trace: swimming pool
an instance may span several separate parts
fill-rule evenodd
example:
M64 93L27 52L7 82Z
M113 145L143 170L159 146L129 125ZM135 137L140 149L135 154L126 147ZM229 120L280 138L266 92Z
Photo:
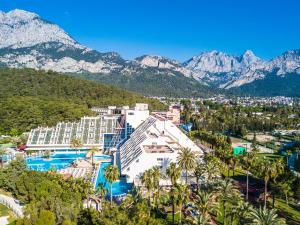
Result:
M40 156L36 157L31 157L26 159L26 163L29 169L33 170L42 171L47 171L53 169L59 170L67 167L71 165L76 159L81 158L85 158L87 153L81 153L75 154L77 153L63 152L56 152L55 154L50 156L50 158L44 158ZM132 184L126 182L126 178L122 178L118 181L114 182L112 186L112 190L113 196L122 196L126 194L132 188ZM111 162L102 162L97 173L97 179L96 177L95 187L101 184L109 191L110 187L109 182L107 182L104 176L105 171L106 167L112 164ZM111 157L107 155L102 155L100 156L94 156L94 160L101 159L110 159Z
M122 196L129 192L130 189L131 191L132 185L133 184L127 183L125 178L120 178L120 180L113 183L112 188L112 195L116 197L118 196ZM108 181L107 182L104 176L105 170L107 166L111 165L112 164L108 162L104 162L100 165L96 182L96 187L100 185L98 184L102 184L108 191L108 195L110 190L110 185Z
M70 166L72 162L73 162L78 158L85 158L86 153L77 153L79 154L73 153L57 153L48 158L44 158L40 156L36 157L31 157L26 159L26 163L29 169L33 170L42 171L47 171L51 169L54 169L59 170L64 168Z

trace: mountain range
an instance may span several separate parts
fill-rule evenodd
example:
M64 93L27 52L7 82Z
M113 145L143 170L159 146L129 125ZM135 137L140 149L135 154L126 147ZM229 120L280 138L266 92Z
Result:
M300 96L300 50L294 50L288 51L277 57L268 61L257 57L250 49L240 56L236 56L216 51L204 52L187 60L183 63L161 56L146 55L138 57L133 60L125 60L117 53L113 52L101 53L80 44L61 28L57 25L47 21L34 13L17 9L6 13L0 12L0 67L31 68L55 71L111 84L147 95L183 97L190 96L207 96L217 93L233 93L269 96L275 95Z

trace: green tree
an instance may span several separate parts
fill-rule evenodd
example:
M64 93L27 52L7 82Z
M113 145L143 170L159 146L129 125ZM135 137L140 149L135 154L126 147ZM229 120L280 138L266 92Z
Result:
M283 163L282 159L280 159L276 161L272 161L271 166L271 171L270 176L273 182L275 187L276 187L277 182L277 178L284 173L285 167L284 163ZM272 202L273 202L272 204L274 209L275 201L275 191L273 191L272 196Z
M112 207L112 197L113 195L112 190L112 186L113 182L117 181L118 180L120 175L119 176L119 172L118 167L111 165L107 167L106 166L104 177L105 175L105 179L110 183L110 204Z
M194 202L195 204L195 206L200 213L200 215L204 217L205 218L210 218L210 211L213 207L215 203L214 201L213 194L206 191L201 191L197 192Z
M71 221L72 220L66 219L68 220L64 220L61 225L76 225L76 223Z
M291 184L289 182L285 181L286 182L280 182L278 185L280 189L284 194L287 206L288 204L289 206L289 196L290 198L293 194Z
M181 177L181 168L179 167L177 167L176 163L174 163L172 162L168 168L167 167L166 173L169 178L170 178L172 185L172 187L169 193L172 205L172 219L173 225L175 222L175 208L176 194L176 189L175 187L177 184L178 179Z
M285 219L279 218L274 209L269 210L265 207L261 208L261 207L258 209L254 209L250 212L250 216L249 216L252 221L251 224L256 225L282 225L286 224L284 220Z
M70 147L76 150L76 155L78 150L78 149L82 147L83 145L82 141L80 139L76 138L72 138L70 143Z
M193 216L188 219L188 220L191 224L198 225L211 225L211 223L210 223L208 218L207 218L202 215L200 215L196 217Z
M181 176L181 168L179 167L177 167L176 163L171 162L169 166L166 171L167 176L170 178L172 185L173 186L175 186L176 185L178 180Z
M57 224L55 222L55 216L51 211L45 210L41 210L40 214L39 212L39 216L38 218L34 224L37 225L53 225Z
M200 187L199 181L203 175L204 175L206 171L206 167L204 163L197 162L195 167L194 170L194 175L196 178L197 188L197 192L199 191L199 187Z
M247 153L243 155L241 159L242 163L241 163L243 168L246 170L246 201L248 201L249 197L249 177L250 169L251 169L253 165L252 165L255 158L254 159L254 154L251 152L245 152Z
M156 208L158 211L158 200L160 197L160 186L161 172L160 168L158 166L154 166L152 169L153 183L155 191L155 202Z
M220 207L218 208L222 209L221 213L223 218L223 224L226 225L227 223L227 215L228 211L227 210L228 206L228 202L230 202L234 195L237 194L238 194L238 190L234 187L231 180L229 179L225 179L219 183L219 185L217 188L217 193L220 205Z
M274 168L271 161L267 159L259 159L261 160L257 160L256 167L258 168L256 168L259 175L264 181L264 206L266 209L267 199L268 187L268 183L272 176L273 171L274 173Z
M189 199L189 196L190 192L189 187L185 184L186 185L180 184L178 184L175 186L176 190L176 203L179 208L179 224L181 224L182 219L182 215L183 205L187 203Z
M185 176L186 184L188 183L187 179L188 177L188 172L193 169L196 165L196 158L194 152L192 152L192 150L188 148L183 148L179 151L178 155L177 160L180 167L185 170Z
M252 151L254 152L258 152L257 142L256 133L254 132L252 141L251 146Z
M153 170L151 169L149 169L145 171L144 172L141 177L141 181L144 186L145 186L148 192L148 206L150 210L151 204L151 192L154 187L153 172Z
M92 162L92 166L95 167L94 162L94 157L95 153L96 153L100 150L98 148L95 147L91 148L88 152L88 154L92 155L91 156Z

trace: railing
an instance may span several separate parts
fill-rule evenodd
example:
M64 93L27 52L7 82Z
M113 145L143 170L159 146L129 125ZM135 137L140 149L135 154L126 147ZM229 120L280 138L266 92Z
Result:
M16 203L14 198L10 197L0 194L0 203L4 205L13 211L15 215L17 215L19 217L23 218L24 214L23 213L22 205L21 207L20 205Z

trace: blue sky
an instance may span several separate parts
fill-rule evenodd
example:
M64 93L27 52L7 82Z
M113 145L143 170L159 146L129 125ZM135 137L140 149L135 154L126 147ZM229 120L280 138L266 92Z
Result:
M296 0L173 0L68 0L1 0L0 9L5 12L17 8L32 11L38 14L43 18L59 25L79 42L89 47L102 51L115 51L121 54L124 58L129 59L145 54L151 54L162 55L183 61L203 51L212 50L218 50L233 54L241 54L247 49L253 50L255 54L263 58L268 59L280 54L287 50L300 48L300 1Z

